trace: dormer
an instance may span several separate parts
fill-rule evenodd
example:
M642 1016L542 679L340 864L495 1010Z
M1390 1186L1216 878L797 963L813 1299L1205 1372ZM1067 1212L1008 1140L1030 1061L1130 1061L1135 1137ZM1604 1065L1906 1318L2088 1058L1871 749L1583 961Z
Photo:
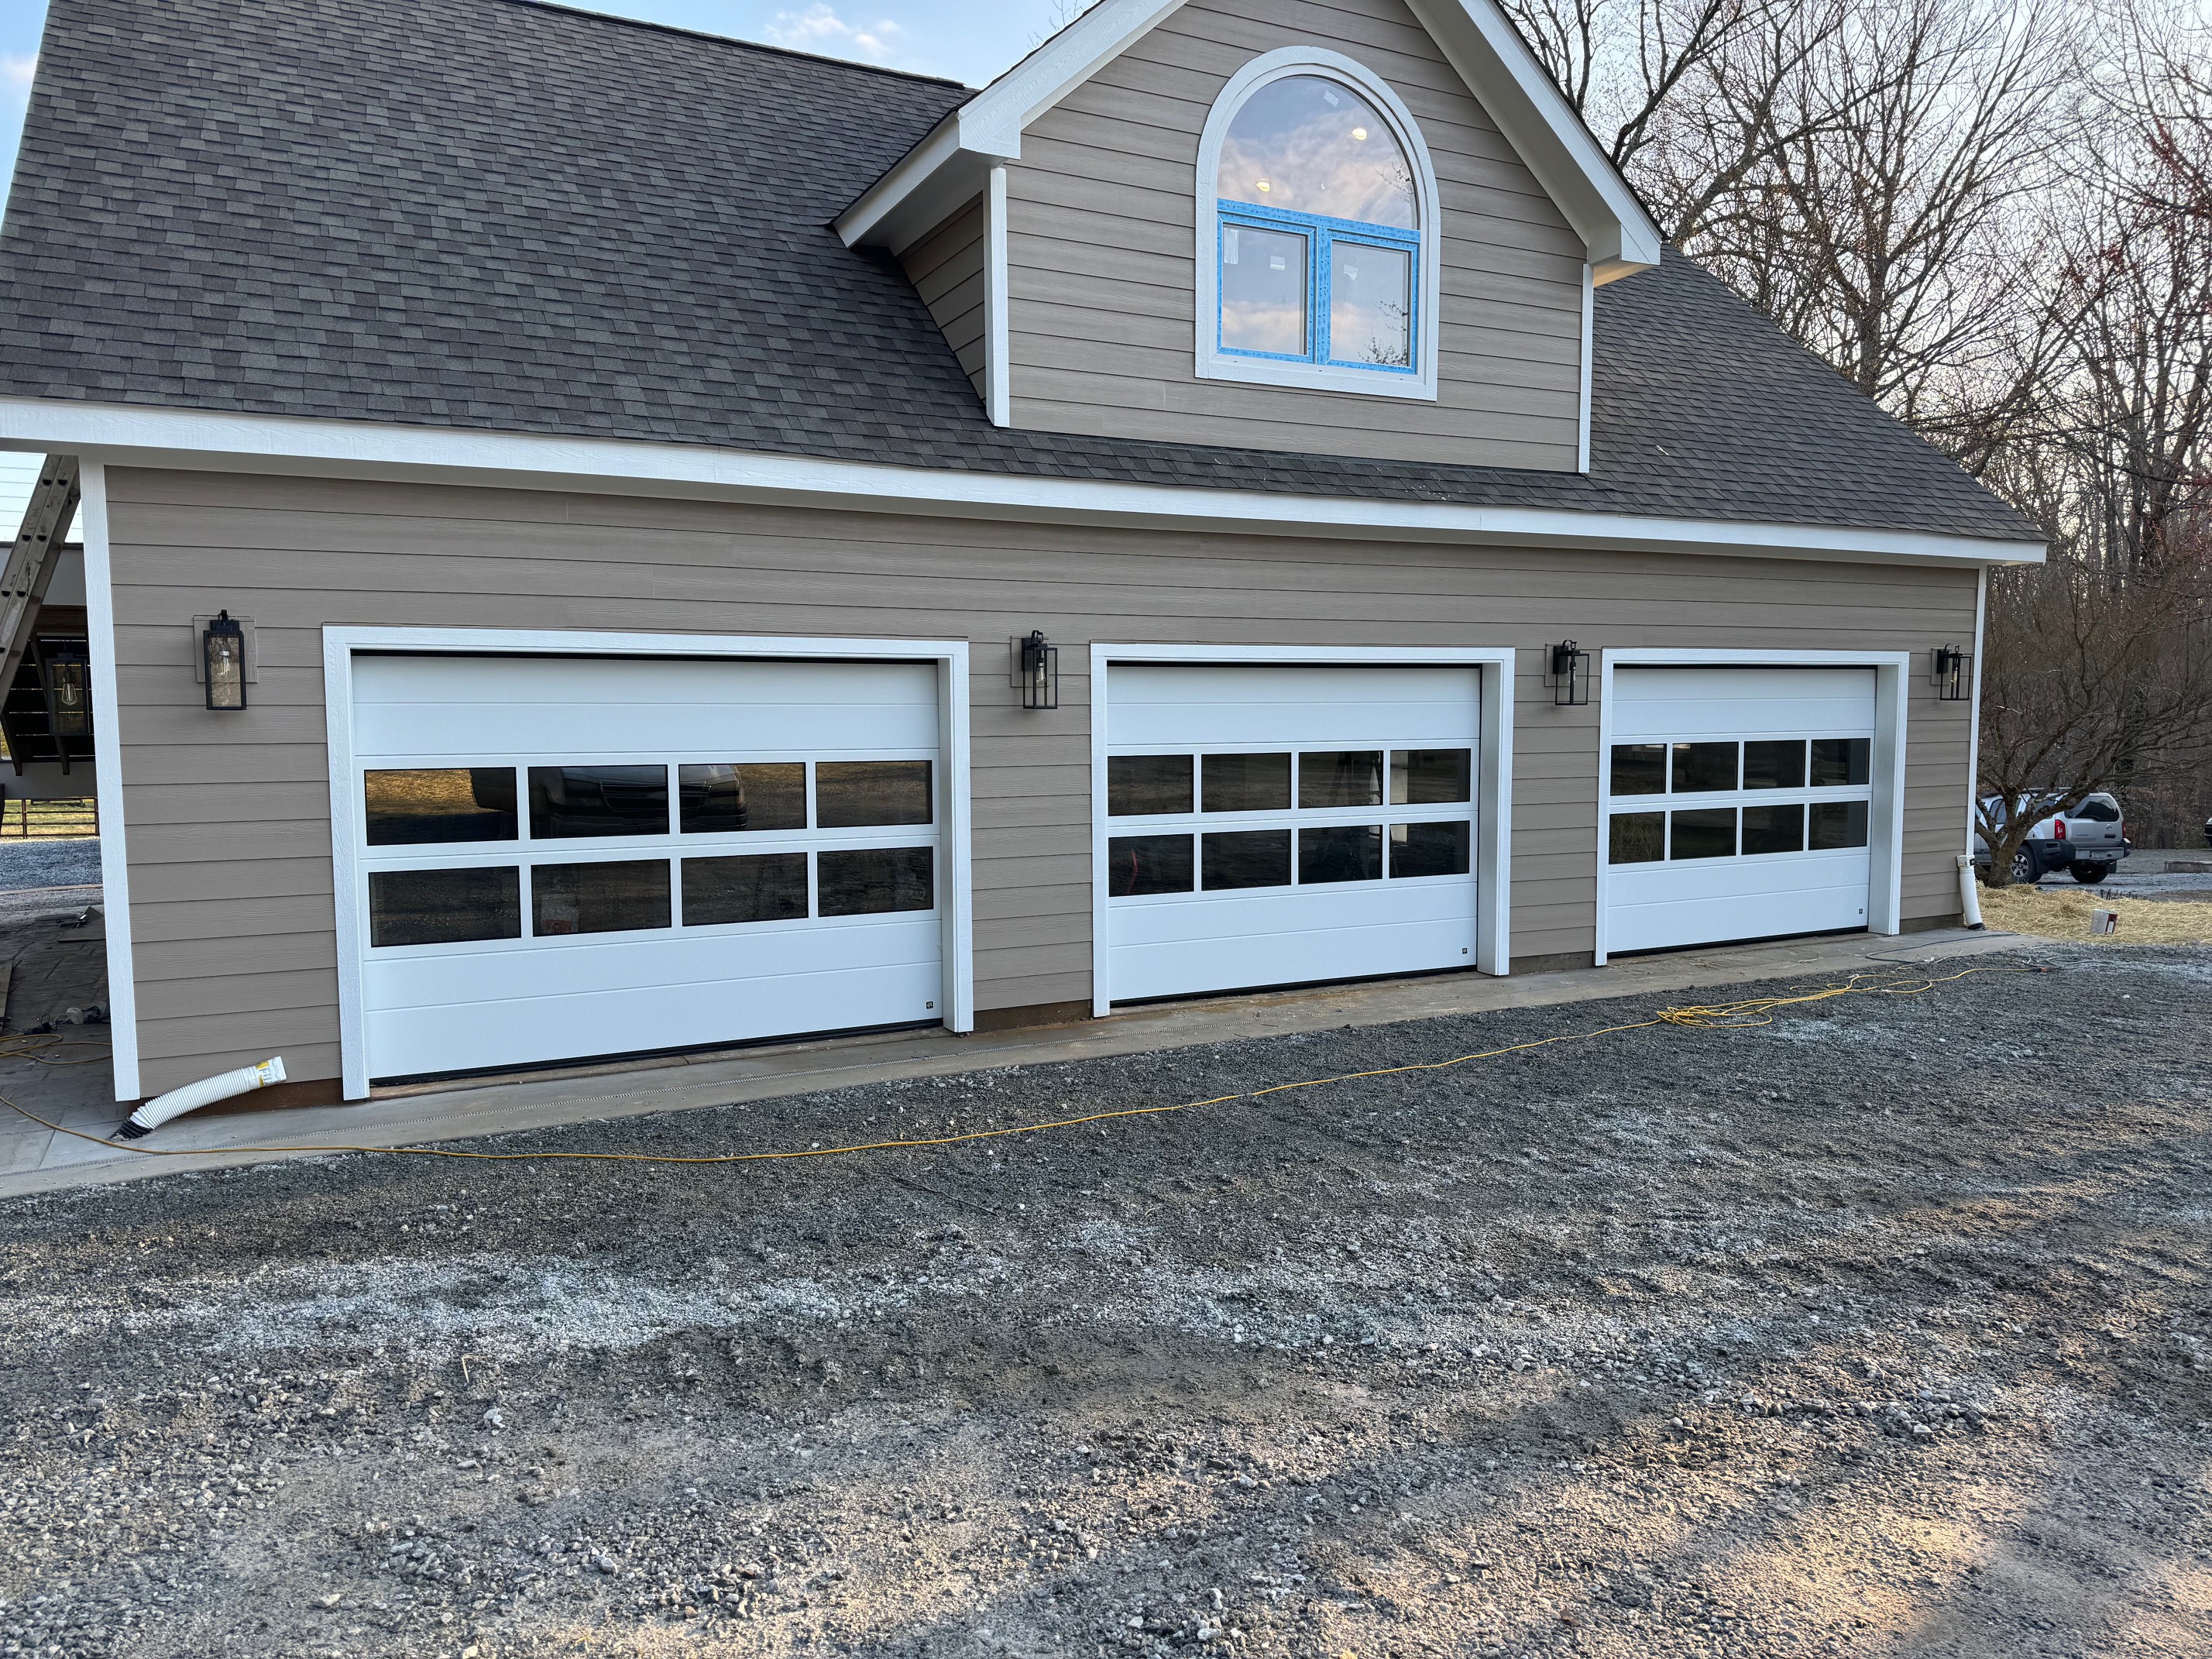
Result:
M1023 429L1380 459L1571 471L1588 470L1591 290L1659 262L1658 230L1492 0L1358 0L1328 9L1292 0L1104 0L945 119L836 221L843 240L899 257L998 425Z

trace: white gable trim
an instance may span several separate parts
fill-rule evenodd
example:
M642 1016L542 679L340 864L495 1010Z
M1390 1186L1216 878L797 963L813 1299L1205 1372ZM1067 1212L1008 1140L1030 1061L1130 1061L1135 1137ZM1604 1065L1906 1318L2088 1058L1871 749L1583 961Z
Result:
M883 246L897 252L976 194L991 164L1020 157L1022 131L1182 5L1184 0L1103 0L951 113L832 223L847 246Z
M1180 7L1183 0L1103 0L950 115L834 222L846 245L885 246L896 252L977 194L991 162L1019 159L1022 131ZM1584 241L1601 283L1660 262L1658 228L1493 0L1408 0L1416 15Z
M1491 0L1407 0L1411 9L1584 241L1599 284L1660 263L1662 239L1658 228L1516 29Z
M1152 484L860 463L686 445L0 398L0 448L76 454L89 463L586 493L623 494L1015 520L1370 540L1377 537L1455 544L1635 550L1849 562L1962 565L2043 562L2043 543L1879 529L1672 519L1540 507L1504 507Z

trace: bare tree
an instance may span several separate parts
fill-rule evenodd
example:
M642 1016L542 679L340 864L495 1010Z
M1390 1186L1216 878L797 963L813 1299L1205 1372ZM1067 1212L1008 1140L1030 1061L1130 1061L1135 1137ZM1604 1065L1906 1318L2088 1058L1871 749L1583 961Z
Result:
M2103 574L2068 561L1995 573L1984 650L1978 829L1991 850L1990 882L2008 885L2029 829L2051 813L2070 811L2089 794L2130 774L2154 752L2197 765L2212 754L2212 562L2195 559L2114 585Z

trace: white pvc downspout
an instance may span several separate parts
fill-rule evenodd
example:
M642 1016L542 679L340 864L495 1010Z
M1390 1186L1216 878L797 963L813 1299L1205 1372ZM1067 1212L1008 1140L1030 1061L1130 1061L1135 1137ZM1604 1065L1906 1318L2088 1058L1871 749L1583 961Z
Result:
M167 1092L140 1106L117 1130L118 1139L138 1139L179 1115L286 1079L283 1066L280 1056L203 1079Z

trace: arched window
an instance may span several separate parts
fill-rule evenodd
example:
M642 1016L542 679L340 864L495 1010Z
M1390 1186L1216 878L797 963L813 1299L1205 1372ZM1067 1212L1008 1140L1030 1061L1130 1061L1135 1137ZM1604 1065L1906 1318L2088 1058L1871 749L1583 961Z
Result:
M1382 82L1350 59L1316 49L1290 49L1258 58L1229 82L1207 122L1200 153L1198 371L1200 376L1420 397L1435 396L1435 179L1410 116Z

